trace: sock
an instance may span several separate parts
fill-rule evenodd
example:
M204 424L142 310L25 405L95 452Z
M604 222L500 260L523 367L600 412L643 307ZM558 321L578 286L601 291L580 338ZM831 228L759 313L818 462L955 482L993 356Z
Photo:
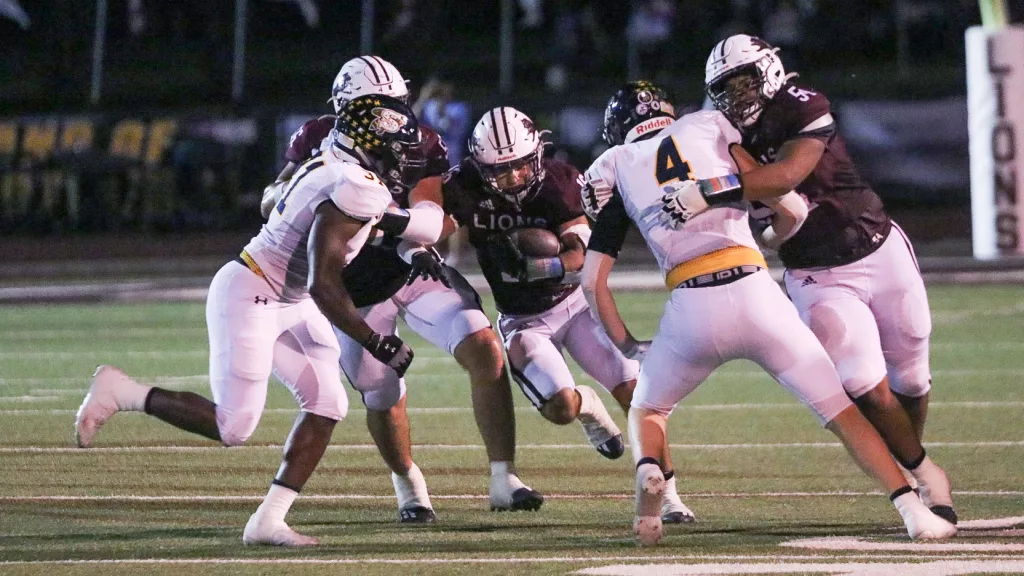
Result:
M890 501L895 503L898 499L903 497L908 494L914 492L912 488L908 485L904 485L904 486L898 489L891 493L889 497Z
M490 464L492 477L506 478L512 491L525 487L525 484L521 482L516 473L514 463L507 461L492 461Z
M414 462L406 475L402 476L392 472L392 479L398 501L399 508L403 509L414 506L422 506L428 508L432 508L430 501L425 479L417 465Z
M663 473L666 480L666 481L673 480L675 476L674 470L670 470L668 471L664 471Z
M927 455L923 448L920 456L914 460L909 462L900 462L901 465L909 471L913 471L917 469L925 460L927 457Z
M908 491L902 493L894 497L890 495L890 499L901 516L905 519L910 515L912 516L915 511L919 512L923 509L925 512L929 512L918 496L917 493L907 487ZM892 494L894 495L902 491L898 490Z
M593 405L596 398L593 390L585 386L577 386L576 391L580 398L580 404L578 418L591 415L593 414Z
M139 384L129 380L123 388L118 389L115 397L120 410L129 411L145 411L149 396L154 387Z
M283 523L285 517L298 494L294 489L287 487L275 482L271 486L269 491L263 502L260 506L258 512L262 513L263 520L273 522L279 522Z
M681 501L678 496L676 488L676 479L673 472L668 473L670 474L665 474L666 481L665 484L663 499L667 498L673 501Z

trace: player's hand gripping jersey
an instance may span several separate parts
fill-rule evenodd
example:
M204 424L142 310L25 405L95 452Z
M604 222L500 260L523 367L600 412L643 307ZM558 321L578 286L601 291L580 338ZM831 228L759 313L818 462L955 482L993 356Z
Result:
M746 203L717 205L694 216L677 229L666 226L661 219L664 193L682 180L705 178L737 170L727 147L740 141L739 132L718 112L702 111L684 116L660 132L657 137L625 146L614 146L601 155L585 173L586 182L583 194L590 214L599 213L588 248L616 257L625 239L631 219L635 222L666 276L666 283L671 289L687 278L692 270L679 270L679 266L706 254L737 246L750 249L729 252L735 261L711 263L715 270L748 264L764 264L750 229Z
M344 161L340 152L328 151L304 163L285 188L282 197L258 235L249 242L241 256L252 269L263 276L284 302L294 302L308 297L307 287L308 267L307 241L317 207L323 202L330 201L348 216L366 223L360 231L350 242L346 250L346 263L351 262L364 246L372 228L392 202L391 194L378 177L353 162Z
M765 106L758 122L744 130L742 144L754 157L763 162L774 161L780 148L788 141L799 138L813 138L824 142L826 149L814 170L796 189L811 204L808 218L798 233L780 247L779 256L787 268L805 268L842 265L859 259L879 248L891 229L891 222L884 210L880 199L859 175L846 149L845 141L836 129L829 101L824 95L789 80Z
M542 160L545 175L537 192L526 199L518 206L487 190L477 169L470 160L466 159L448 174L444 183L444 210L451 214L459 225L469 228L469 241L476 251L481 268L493 292L497 308L502 314L511 315L535 314L547 310L563 300L579 287L576 283L566 284L551 282L520 283L503 276L499 259L492 256L493 237L517 228L545 228L558 236L561 225L585 215L580 198L581 176L575 168L559 160L547 159Z
M343 271L345 285L356 307L364 307L384 301L393 295L405 283L411 266L401 259L395 250L401 239L376 235ZM288 162L300 163L324 153L329 153L330 143L335 139L331 134L337 119L337 115L326 115L308 121L292 135L285 157ZM443 175L449 168L447 148L441 138L433 129L420 125L420 131L427 162L424 178ZM391 197L395 205L401 208L409 208L409 195L406 191Z

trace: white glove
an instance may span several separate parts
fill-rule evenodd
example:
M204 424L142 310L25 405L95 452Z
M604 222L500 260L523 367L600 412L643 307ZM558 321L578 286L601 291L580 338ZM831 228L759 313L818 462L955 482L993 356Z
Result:
M624 354L627 358L641 362L643 361L651 345L652 341L648 340L636 341Z
M684 180L672 184L664 188L665 193L662 199L663 205L660 217L663 224L673 229L678 229L688 220L708 208L708 204L701 192L696 181L690 180Z

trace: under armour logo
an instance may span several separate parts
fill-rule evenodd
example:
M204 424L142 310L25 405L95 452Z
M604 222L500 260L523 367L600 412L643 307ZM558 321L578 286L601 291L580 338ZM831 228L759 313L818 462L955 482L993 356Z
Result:
M809 276L805 278L801 284L801 287L805 287L809 285L816 284L818 283L810 276Z
M254 303L257 304L264 304L264 305L268 304L268 298L256 295Z
M883 236L881 233L877 233L871 239L872 243L876 243L880 242L883 238Z

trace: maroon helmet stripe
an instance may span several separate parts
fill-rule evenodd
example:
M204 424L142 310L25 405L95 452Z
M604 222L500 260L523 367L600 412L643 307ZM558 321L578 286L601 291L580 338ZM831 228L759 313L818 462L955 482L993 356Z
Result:
M510 148L512 145L511 136L508 127L508 122L506 116L506 107L501 107L502 122L507 142Z
M491 109L490 114L492 125L492 130L495 136L496 140L496 147L500 149L502 147L501 145L500 136L497 130L497 121L494 112L495 109Z
M388 72L387 68L384 63L379 57L375 56L371 56L378 64L384 77L385 82L390 82L392 81Z
M373 62L364 57L361 56L358 58L368 65L374 76L376 82L380 82L380 77L375 67Z

